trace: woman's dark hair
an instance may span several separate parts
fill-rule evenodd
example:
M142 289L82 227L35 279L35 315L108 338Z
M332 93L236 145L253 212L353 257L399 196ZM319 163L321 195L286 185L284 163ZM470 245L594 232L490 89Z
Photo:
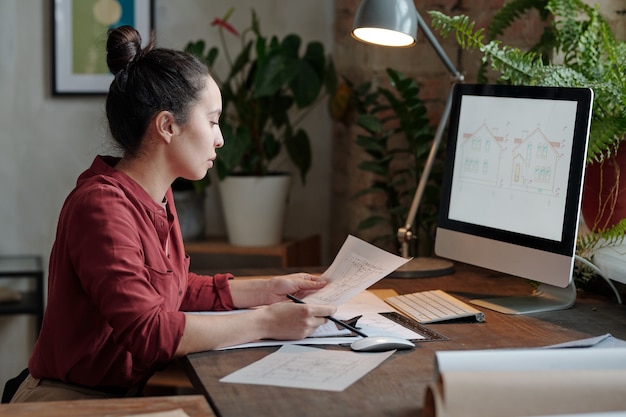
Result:
M110 86L106 102L106 112L111 133L114 139L127 155L135 155L141 143L142 138L150 121L161 111L168 111L172 113L179 124L184 124L187 120L191 106L198 100L200 93L206 84L208 69L202 62L189 53L162 48L155 48L153 35L145 48L141 47L142 40L138 31L131 26L123 26L109 30L107 44L107 65L115 77Z

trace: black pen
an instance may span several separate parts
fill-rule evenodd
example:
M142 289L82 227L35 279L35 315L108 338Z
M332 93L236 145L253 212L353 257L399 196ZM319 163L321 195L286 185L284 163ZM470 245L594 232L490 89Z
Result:
M342 327L343 327L351 331L360 336L364 337L368 337L368 336L354 327L342 321L331 316L323 316L327 319ZM288 298L292 301L299 304L305 304L305 302L295 297L290 294L287 294L287 298Z

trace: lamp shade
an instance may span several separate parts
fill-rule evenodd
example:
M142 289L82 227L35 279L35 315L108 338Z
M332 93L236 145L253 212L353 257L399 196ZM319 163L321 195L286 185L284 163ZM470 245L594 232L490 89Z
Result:
M361 41L379 45L401 47L407 47L415 44L417 35L417 12L413 0L363 0L360 5L355 15L352 33L353 37Z

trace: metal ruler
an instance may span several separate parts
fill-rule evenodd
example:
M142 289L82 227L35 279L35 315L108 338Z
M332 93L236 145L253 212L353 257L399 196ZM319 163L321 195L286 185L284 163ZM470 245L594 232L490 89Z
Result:
M411 330L423 336L425 338L413 340L417 342L424 341L444 341L450 339L422 325L416 321L397 312L381 312L379 314L386 318Z

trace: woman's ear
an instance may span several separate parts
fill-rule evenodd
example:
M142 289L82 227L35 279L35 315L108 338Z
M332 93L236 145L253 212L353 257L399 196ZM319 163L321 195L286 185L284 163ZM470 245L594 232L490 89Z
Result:
M173 115L168 111L162 111L157 114L153 120L152 124L158 136L160 137L168 143L170 143L172 138L180 133L180 127L177 123Z

